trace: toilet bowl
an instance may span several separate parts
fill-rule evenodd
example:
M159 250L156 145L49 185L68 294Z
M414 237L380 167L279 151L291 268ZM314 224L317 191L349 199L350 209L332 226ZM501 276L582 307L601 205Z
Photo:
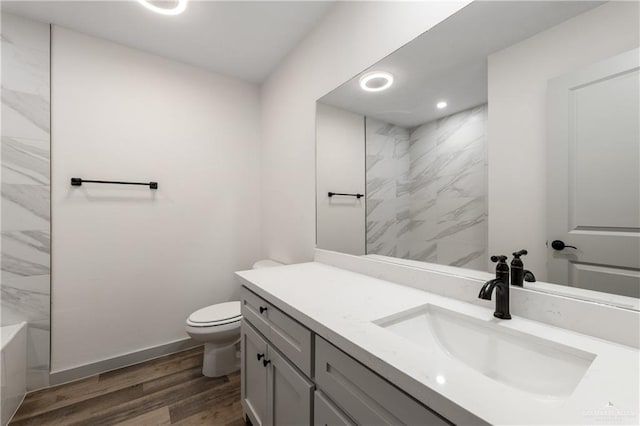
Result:
M240 364L239 344L240 340L241 312L241 305L239 301L231 301L208 306L193 312L186 321L186 331L193 340L204 343L204 355L202 372L205 377L220 377L239 370ZM283 264L269 260L261 260L254 264L253 269L278 266Z
M186 331L192 339L204 343L203 375L210 377L220 377L231 373L239 369L239 359L237 355L236 344L240 338L241 310L239 301L234 301L209 306L196 311L189 316L186 323Z

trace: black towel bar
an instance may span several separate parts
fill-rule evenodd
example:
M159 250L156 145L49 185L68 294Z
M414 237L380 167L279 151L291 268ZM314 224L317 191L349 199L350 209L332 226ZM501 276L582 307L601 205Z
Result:
M355 194L349 193L344 193L328 192L328 196L331 197L336 196L334 195L341 196L350 196L355 197L358 199L364 197L364 194L356 193Z
M91 183L110 184L133 185L138 185L149 186L150 189L158 189L158 182L136 182L116 181L94 180L86 180L86 179L71 177L71 186L80 186L84 183Z

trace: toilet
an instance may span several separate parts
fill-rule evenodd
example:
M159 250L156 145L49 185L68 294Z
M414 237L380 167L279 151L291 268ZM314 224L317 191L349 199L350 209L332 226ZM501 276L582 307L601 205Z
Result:
M192 339L205 344L203 365L202 372L205 377L220 377L236 371L240 368L239 344L240 340L241 310L241 301L231 301L208 306L193 312L186 321L186 331ZM283 264L270 260L260 260L253 265L253 269L280 266Z

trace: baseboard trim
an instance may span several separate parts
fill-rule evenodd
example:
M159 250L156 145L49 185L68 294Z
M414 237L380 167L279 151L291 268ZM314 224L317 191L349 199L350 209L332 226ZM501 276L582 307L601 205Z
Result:
M54 386L82 379L91 376L140 363L195 347L203 344L190 338L186 338L180 340L115 357L103 360L93 363L65 370L51 372L50 377L50 386Z

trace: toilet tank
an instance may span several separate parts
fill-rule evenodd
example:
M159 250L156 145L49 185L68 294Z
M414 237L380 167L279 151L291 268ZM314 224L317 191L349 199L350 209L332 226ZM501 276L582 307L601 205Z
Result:
M268 259L262 259L264 260L260 260L253 264L252 269L257 269L273 267L277 266L281 266L284 264Z

